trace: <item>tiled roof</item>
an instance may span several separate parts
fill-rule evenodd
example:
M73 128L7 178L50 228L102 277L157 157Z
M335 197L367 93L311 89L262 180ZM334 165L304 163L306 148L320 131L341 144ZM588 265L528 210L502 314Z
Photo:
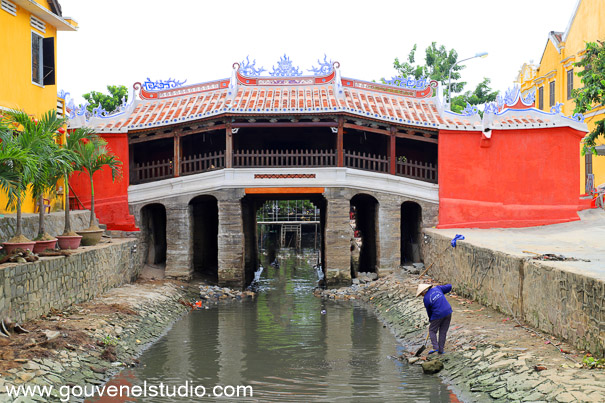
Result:
M437 83L433 82L420 90L337 77L333 72L325 77L296 77L286 78L237 76L237 84L233 86L234 78L158 91L148 91L138 83L134 85L139 91L139 98L122 113L105 117L94 117L87 123L99 132L120 132L138 130L212 118L222 115L258 116L301 115L320 115L342 113L397 125L437 129L443 127L462 129L475 129L481 124L480 119L452 114L444 118L443 109L438 98L434 95Z
M550 114L533 108L533 100L522 102L518 88L509 90L499 105L494 104L488 108L482 120L476 107L467 106L462 114L445 111L439 98L435 95L437 83L423 81L419 88L383 84L340 77L336 69L324 76L274 77L249 77L241 75L237 69L232 78L186 86L179 86L157 91L148 90L138 82L134 87L138 92L138 97L128 105L123 106L121 112L107 116L100 114L86 120L84 106L71 116L70 127L89 126L99 133L137 131L217 118L224 116L270 117L289 116L310 116L342 114L397 126L414 127L437 130L481 130L485 128L502 129L567 126L586 131L586 125L578 119L564 117L556 107Z

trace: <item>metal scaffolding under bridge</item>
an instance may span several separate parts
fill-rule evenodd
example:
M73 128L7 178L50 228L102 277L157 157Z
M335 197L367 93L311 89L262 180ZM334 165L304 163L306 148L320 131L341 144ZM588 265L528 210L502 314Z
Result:
M294 233L296 241L296 248L301 250L302 244L302 225L314 225L317 238L318 227L320 223L320 210L315 206L310 207L304 200L294 200L284 201L280 204L278 200L273 200L266 203L262 206L257 215L257 224L262 225L279 225L280 243L281 248L288 247L286 240L287 233Z

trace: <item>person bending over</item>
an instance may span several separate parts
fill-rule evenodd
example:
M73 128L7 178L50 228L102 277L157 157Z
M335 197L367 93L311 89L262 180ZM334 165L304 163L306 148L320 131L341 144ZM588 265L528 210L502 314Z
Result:
M452 289L452 284L434 286L429 284L419 284L416 296L422 295L424 304L429 318L429 333L433 349L428 353L431 354L437 351L440 355L444 353L444 348L453 310L446 298L444 294L449 293Z

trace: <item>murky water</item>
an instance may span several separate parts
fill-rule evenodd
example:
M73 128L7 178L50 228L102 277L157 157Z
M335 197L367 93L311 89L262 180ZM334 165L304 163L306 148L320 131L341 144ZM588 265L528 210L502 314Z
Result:
M194 311L180 321L157 343L141 356L141 366L131 371L125 371L114 380L115 384L139 385L151 397L151 386L165 385L164 391L177 396L140 398L131 400L150 402L191 401L318 402L448 402L457 400L437 377L423 375L418 367L411 367L391 357L400 354L394 337L378 320L372 312L356 304L324 301L312 295L316 282L316 274L307 260L294 256L281 260L281 267L266 267L261 277L258 297L254 302L230 303L206 310ZM233 394L239 385L252 387L253 397L209 398L215 385L222 386L215 393ZM195 398L192 394L203 392L202 385L207 396Z

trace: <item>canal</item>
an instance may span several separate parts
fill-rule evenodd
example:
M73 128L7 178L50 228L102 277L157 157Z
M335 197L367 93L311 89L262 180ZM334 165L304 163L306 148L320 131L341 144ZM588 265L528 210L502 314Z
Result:
M359 303L324 301L312 295L317 281L311 257L293 254L280 255L280 267L267 265L260 278L255 301L234 302L192 312L176 323L169 332L141 356L139 367L122 372L112 380L113 384L137 385L148 388L162 384L173 397L148 397L135 400L149 402L195 401L314 402L416 402L449 402L458 400L436 376L423 375L419 367L413 367L394 358L402 353L394 337L372 312ZM217 384L225 394L233 394L239 385L252 387L253 397L227 398L206 397L195 399L183 394L192 392L192 387L203 386L208 396Z

